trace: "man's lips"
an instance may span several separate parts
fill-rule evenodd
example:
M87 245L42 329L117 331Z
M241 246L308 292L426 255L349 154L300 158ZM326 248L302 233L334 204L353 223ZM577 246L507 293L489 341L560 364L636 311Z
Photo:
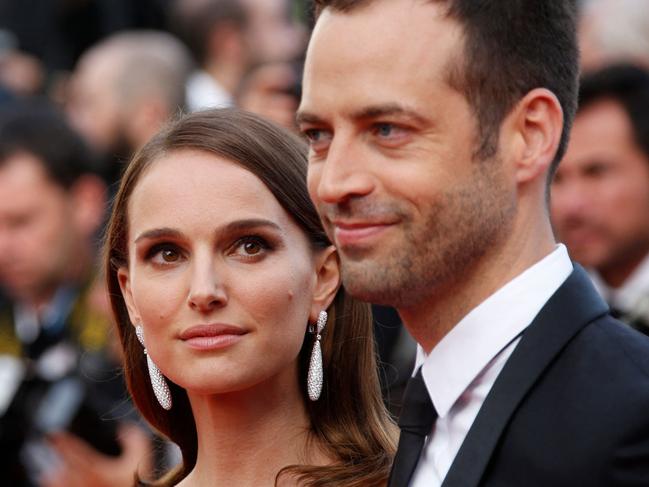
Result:
M245 329L232 325L220 324L211 324L197 325L189 328L180 333L179 338L190 347L199 350L209 350L227 347L239 341L244 335L248 333Z
M334 232L334 239L338 245L345 246L360 244L376 236L395 223L391 221L353 221L331 220Z

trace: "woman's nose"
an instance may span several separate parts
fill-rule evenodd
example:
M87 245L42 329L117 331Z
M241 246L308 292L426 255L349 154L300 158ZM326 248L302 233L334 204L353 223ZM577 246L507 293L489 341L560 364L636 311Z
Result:
M188 303L191 308L202 313L209 312L218 307L224 306L227 302L227 296L222 278L220 278L213 262L205 263L196 262L192 271L192 276L188 299Z

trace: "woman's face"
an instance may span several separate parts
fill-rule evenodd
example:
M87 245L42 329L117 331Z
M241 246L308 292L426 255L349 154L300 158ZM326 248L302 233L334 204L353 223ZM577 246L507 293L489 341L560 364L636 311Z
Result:
M332 248L314 253L306 236L263 183L253 174L235 163L206 152L183 150L170 153L157 160L143 173L130 198L128 240L129 264L118 275L132 322L143 326L146 346L152 359L169 379L188 390L203 394L227 393L274 381L295 387L297 360L308 322L314 322L320 310L327 308L339 284L338 266Z

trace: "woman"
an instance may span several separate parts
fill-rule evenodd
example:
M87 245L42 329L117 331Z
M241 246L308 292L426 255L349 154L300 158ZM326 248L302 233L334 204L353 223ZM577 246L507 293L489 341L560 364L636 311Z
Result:
M255 116L233 110L216 110L190 114L156 136L136 155L123 176L108 226L106 248L107 281L125 355L125 375L136 405L152 425L182 448L183 464L164 478L160 485L313 485L368 486L386 483L396 434L380 398L368 307L349 298L341 288L337 257L321 226L306 189L306 154L302 143L292 135ZM320 392L318 375L321 370L324 384Z

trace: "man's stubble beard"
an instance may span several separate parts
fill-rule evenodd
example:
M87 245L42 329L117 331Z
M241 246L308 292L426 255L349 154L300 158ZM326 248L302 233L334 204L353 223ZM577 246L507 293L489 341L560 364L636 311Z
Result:
M511 231L516 207L514 196L507 190L499 161L495 159L475 163L474 177L463 186L443 192L434 200L422 220L405 219L399 223L400 238L390 246L371 250L373 254L346 256L343 249L341 253L343 283L347 291L356 298L373 303L392 306L398 308L411 308L428 299L442 288L451 289L460 284L472 275L472 270L490 252L494 252Z

